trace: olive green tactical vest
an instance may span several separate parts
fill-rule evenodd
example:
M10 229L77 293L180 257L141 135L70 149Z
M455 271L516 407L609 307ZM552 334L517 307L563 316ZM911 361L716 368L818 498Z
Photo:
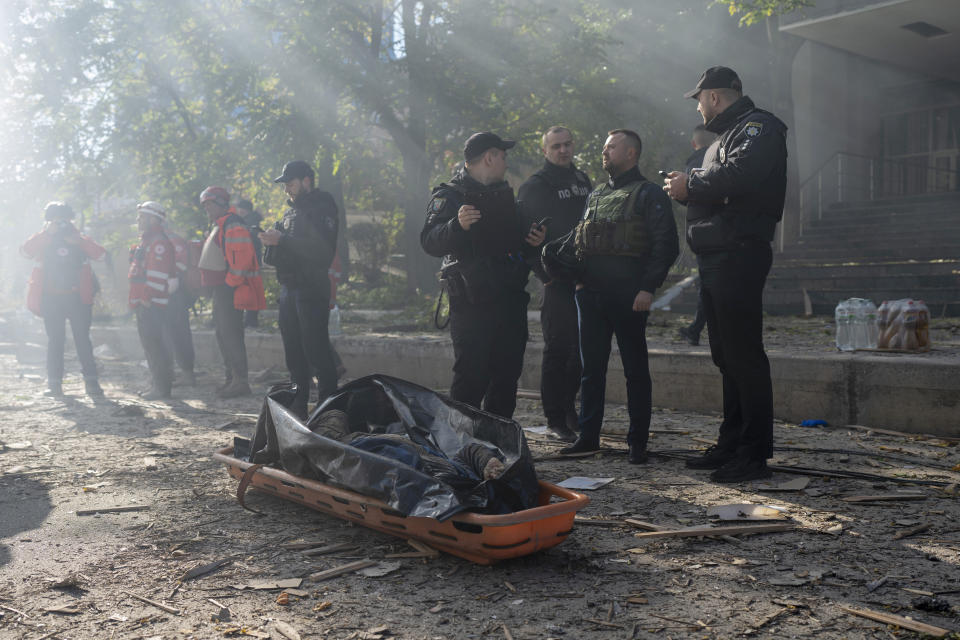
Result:
M640 180L615 189L606 184L593 192L589 197L584 218L577 226L575 232L575 245L579 257L594 255L619 255L640 257L646 255L648 243L645 221L643 217L634 213L636 202L646 181Z

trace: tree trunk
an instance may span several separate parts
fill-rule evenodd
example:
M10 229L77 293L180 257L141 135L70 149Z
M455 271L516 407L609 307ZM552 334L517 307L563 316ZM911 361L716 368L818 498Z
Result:
M425 253L420 244L420 235L425 219L430 190L429 180L431 172L431 163L424 152L416 157L404 154L403 161L405 176L403 250L406 258L407 290L435 291L439 285L436 276L439 265L437 259Z
M437 264L435 259L425 254L420 246L419 237L424 220L432 165L427 152L427 125L426 82L423 76L426 72L425 46L433 9L433 2L422 2L420 24L417 23L416 8L418 3L413 0L404 0L401 9L408 77L407 94L408 117L405 132L407 137L406 144L400 144L404 168L406 193L404 200L404 249L406 257L407 281L408 290L433 291L437 286L436 272Z

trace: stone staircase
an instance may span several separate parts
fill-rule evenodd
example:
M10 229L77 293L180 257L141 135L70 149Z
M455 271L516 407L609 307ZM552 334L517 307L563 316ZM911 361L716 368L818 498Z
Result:
M765 312L777 315L804 313L804 291L815 314L832 315L838 301L854 296L868 298L878 304L882 301L907 297L925 300L933 316L960 316L960 192L861 202L840 203L826 210L821 219L808 225L798 243L775 255L764 298ZM675 311L692 314L696 303L696 290L690 288L670 306Z

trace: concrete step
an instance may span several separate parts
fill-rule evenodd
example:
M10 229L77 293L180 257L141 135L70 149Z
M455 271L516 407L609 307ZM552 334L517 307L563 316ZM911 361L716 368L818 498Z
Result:
M937 244L921 246L900 246L888 247L884 246L864 247L822 247L814 245L796 246L787 247L780 255L788 259L802 259L809 263L894 261L909 259L928 260L932 257L947 259L953 259L960 258L960 245L954 244Z
M774 257L774 263L770 274L771 278L789 274L799 278L819 278L851 275L855 276L872 277L907 275L916 277L948 275L960 276L960 260L868 262L857 264L811 264L803 260L790 260L779 254Z
M951 215L956 215L960 209L960 203L950 203L945 205L920 207L898 206L892 206L879 208L844 208L830 209L823 211L820 218L811 220L811 224L834 224L846 221L858 221L867 222L871 221L886 222L901 220L927 221L948 221Z
M878 305L881 301L909 298L925 301L934 316L953 316L960 313L960 289L947 290L926 288L907 288L899 289L887 288L865 289L860 288L838 289L806 289L815 314L832 315L838 302L853 297L868 298ZM804 308L803 290L795 289L766 289L764 293L764 311L774 315L785 315L802 313Z
M924 276L921 280L912 274L871 276L860 274L849 274L827 275L816 277L806 277L788 270L779 270L770 273L767 279L767 289L779 289L804 287L808 289L850 289L855 288L880 289L886 287L901 289L922 284L925 289L960 289L960 276L949 274Z
M911 210L918 210L956 207L960 207L960 192L940 192L928 194L877 199L866 201L848 201L833 203L826 208L827 211L870 211L894 209Z
M820 234L805 236L792 248L797 249L875 249L884 249L896 251L906 251L922 250L934 246L940 246L953 249L955 255L960 255L960 231L945 230L938 234L912 234L908 232L900 233L893 232L882 234Z

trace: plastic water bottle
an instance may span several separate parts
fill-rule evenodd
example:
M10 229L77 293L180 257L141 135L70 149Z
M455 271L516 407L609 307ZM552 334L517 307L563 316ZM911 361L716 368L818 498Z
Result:
M338 336L342 334L341 321L341 314L338 305L335 304L333 308L329 312L328 333L329 336Z
M865 324L866 340L863 348L874 349L878 347L879 332L878 317L878 311L876 305L870 300L864 300L865 318Z
M867 334L867 326L866 307L867 301L860 298L854 298L850 300L852 306L851 311L852 320L851 343L853 349L861 349L866 348L868 339Z
M850 337L851 323L849 301L845 300L839 303L835 309L836 337L835 341L837 349L843 351L849 351L853 349Z

